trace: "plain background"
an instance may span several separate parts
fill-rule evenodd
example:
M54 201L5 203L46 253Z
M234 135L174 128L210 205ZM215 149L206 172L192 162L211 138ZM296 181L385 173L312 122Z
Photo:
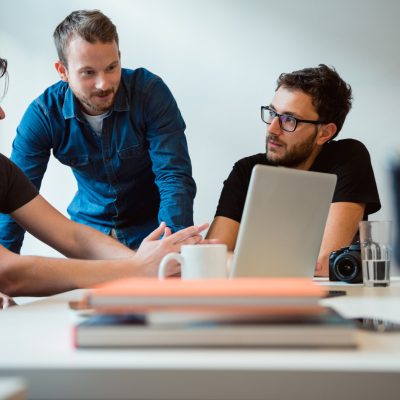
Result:
M56 53L52 40L53 31L59 22L74 9L101 9L116 25L119 33L123 67L145 67L163 78L175 96L187 125L186 132L198 191L195 201L195 223L212 222L223 181L228 175L235 161L245 156L265 151L265 127L260 118L260 106L270 103L278 74L324 63L335 67L339 73L353 88L355 103L338 138L352 137L363 141L370 152L383 207L369 219L393 219L392 188L389 172L390 162L398 157L400 128L398 92L400 87L400 73L399 29L400 2L387 0L375 1L337 0L333 1L315 0L292 1L210 0L95 0L0 0L0 56L9 60L10 87L2 105L6 112L6 119L0 123L0 151L9 156L16 128L28 104L58 79L54 66ZM77 188L70 169L51 159L40 193L64 214ZM57 253L27 235L22 253L53 255Z

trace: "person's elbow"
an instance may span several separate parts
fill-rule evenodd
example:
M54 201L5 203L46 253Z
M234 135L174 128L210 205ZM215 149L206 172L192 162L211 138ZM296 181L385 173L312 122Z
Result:
M19 267L19 262L20 256L9 251L1 247L0 256L0 292L1 292L11 297L21 295L23 287L23 276L21 276L21 270Z

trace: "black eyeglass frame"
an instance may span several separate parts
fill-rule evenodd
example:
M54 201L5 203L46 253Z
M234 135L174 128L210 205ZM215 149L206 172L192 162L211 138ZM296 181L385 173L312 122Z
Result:
M268 122L263 119L263 110L268 110L266 111L271 112L274 114L273 118L278 117L279 124L280 128L286 132L293 132L296 130L298 123L310 123L316 125L320 124L324 124L324 122L319 120L316 121L310 120L299 119L291 115L287 114L280 114L278 113L273 109L268 106L261 106L261 117L262 121L268 125L269 125L273 122ZM291 118L295 121L295 125L293 130L290 130L283 128L281 118L283 116L289 117Z

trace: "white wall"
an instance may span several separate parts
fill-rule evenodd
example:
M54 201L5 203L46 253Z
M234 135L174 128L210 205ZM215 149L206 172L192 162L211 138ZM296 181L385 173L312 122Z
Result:
M354 105L340 136L357 138L365 143L370 150L383 206L382 210L372 218L392 219L391 190L387 169L390 156L399 146L398 92L400 81L399 23L400 3L395 0L368 1L342 0L329 1L317 0L290 1L208 0L68 0L1 0L0 25L0 56L9 59L10 89L2 104L8 117L0 123L0 151L9 156L16 127L28 103L58 78L53 66L57 56L52 41L53 29L72 10L98 8L111 18L118 27L123 66L131 68L142 66L163 77L175 96L187 124L187 135L198 191L195 203L195 223L212 220L223 182L235 161L244 156L264 151L265 125L260 121L259 108L270 101L278 74L322 63L333 65L354 90ZM64 213L76 187L71 172L52 159L42 187L42 194ZM23 248L23 253L56 254L51 250L28 237Z

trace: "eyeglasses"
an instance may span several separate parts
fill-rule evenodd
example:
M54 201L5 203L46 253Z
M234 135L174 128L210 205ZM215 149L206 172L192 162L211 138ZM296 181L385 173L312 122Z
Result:
M0 103L1 103L5 96L7 92L8 86L8 72L6 71L0 78Z
M308 120L298 119L291 115L284 114L280 114L268 106L261 106L261 117L263 121L268 125L270 125L275 117L278 117L279 123L281 129L287 132L295 132L298 123L309 123L317 125L324 122L319 120L315 121Z

